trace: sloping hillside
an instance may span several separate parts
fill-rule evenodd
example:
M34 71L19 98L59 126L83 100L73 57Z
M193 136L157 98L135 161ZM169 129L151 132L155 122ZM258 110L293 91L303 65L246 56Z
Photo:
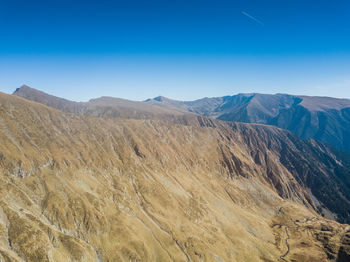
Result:
M348 211L343 209L348 198L349 161L336 151L313 141L303 142L288 132L269 126L226 123L191 116L190 121L155 119L144 119L100 118L64 112L14 96L0 94L0 258L5 261L292 261L333 261L349 261L349 226L323 218L315 210L322 212L330 217L336 213L341 220L349 220Z

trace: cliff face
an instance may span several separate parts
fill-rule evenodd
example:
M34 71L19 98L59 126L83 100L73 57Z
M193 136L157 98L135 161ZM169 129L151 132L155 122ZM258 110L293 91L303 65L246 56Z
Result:
M334 149L314 141L302 141L289 132L274 127L248 124L228 123L176 112L173 118L152 114L141 119L127 119L108 114L96 116L92 114L65 112L15 96L0 94L0 258L5 261L284 261L349 261L349 226L324 218L319 214L342 221L349 221L349 159Z
M194 101L189 101L183 102L171 100L164 98L157 98L148 100L147 103L168 108L176 108L192 112L226 121L236 121L248 123L257 123L277 126L291 131L299 137L303 139L311 138L331 144L340 150L350 152L350 100L322 97L295 96L283 94L270 95L260 94L238 94L238 95L215 98L207 98Z

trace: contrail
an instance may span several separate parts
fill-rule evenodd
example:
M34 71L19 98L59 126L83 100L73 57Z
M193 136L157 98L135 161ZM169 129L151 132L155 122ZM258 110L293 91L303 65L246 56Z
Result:
M241 13L254 21L262 26L264 26L264 23L262 22L258 19L247 13L243 11L241 11Z

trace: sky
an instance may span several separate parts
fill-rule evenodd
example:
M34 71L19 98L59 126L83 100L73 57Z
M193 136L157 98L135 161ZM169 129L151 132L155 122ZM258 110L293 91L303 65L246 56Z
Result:
M255 92L264 93L286 93L350 98L350 1L346 0L253 0L171 0L86 1L48 0L0 0L0 92L10 93L23 84L62 97L78 101L86 101L92 98L105 95L136 100L142 100L160 95L179 100L192 100L202 98Z

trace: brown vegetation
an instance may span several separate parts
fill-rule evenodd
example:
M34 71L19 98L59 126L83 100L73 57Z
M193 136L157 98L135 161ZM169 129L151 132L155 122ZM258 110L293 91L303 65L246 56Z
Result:
M349 253L349 226L324 218L315 211L322 207L309 192L307 178L317 180L316 173L322 178L329 176L336 165L341 165L344 160L322 145L315 142L302 142L287 132L273 127L241 124L229 124L196 116L176 113L176 117L167 118L163 115L131 119L105 115L101 117L64 112L14 96L0 94L0 260L7 261L241 261L301 261L348 261ZM293 166L281 156L287 152L290 157L299 155L301 160ZM314 163L327 155L333 160L329 164ZM302 167L309 168L309 173L302 172Z

